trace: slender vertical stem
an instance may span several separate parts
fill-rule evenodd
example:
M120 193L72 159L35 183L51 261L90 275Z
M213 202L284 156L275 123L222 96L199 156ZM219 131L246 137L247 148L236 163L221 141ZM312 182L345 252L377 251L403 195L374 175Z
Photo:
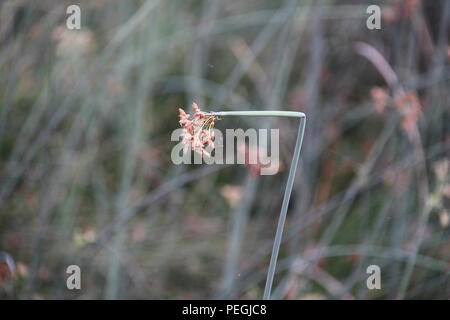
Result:
M299 127L296 140L296 143L285 190L274 241L271 258L268 271L263 298L265 300L270 299L271 291L276 268L277 261L283 233L289 202L291 195L296 171L298 164L304 134L306 119L305 115L301 112L281 111L228 111L226 112L217 112L207 113L207 115L222 116L266 116L295 117L300 118Z
M303 116L300 120L296 143L292 160L289 172L289 174L285 190L281 209L277 228L270 262L266 282L263 298L265 300L270 299L271 292L276 266L278 256L282 238L287 212L289 202L292 191L296 170L298 163L302 144L306 120Z

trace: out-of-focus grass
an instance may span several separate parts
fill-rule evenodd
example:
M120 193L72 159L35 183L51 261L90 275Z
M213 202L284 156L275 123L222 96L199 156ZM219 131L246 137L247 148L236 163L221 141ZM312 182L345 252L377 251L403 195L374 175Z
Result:
M382 30L366 29L366 1L111 1L81 2L82 30L70 31L65 28L65 10L70 1L3 1L0 8L0 248L16 260L15 277L1 278L1 298L261 298L287 170L275 176L253 177L244 166L174 166L170 159L170 132L178 127L177 109L196 101L204 110L275 109L306 112L308 123L273 292L273 298L450 298L449 171L445 164L449 157L449 42L450 4L446 1L378 1L383 9ZM357 42L366 42L378 50L394 70L403 89L419 99L421 107L416 119L409 104L394 99L396 88L389 88L376 66L354 50ZM282 119L267 123L225 119L218 124L221 128L269 126L280 129L282 163L288 166L293 150L297 123ZM74 263L82 268L82 291L67 291L65 268ZM382 267L382 290L368 290L366 268L373 263ZM381 87L389 96L385 102L374 96L374 87Z

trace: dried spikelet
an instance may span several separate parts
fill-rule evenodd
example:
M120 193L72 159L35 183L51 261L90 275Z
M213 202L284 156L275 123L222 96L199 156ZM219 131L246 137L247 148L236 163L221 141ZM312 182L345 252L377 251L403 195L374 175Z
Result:
M201 155L209 157L211 155L204 148L209 147L214 148L214 133L212 129L214 125L214 121L218 118L214 116L208 116L204 114L196 103L192 103L192 107L194 111L193 118L182 109L179 107L179 122L183 129L182 142L184 146L184 152L187 152L189 148L190 148Z

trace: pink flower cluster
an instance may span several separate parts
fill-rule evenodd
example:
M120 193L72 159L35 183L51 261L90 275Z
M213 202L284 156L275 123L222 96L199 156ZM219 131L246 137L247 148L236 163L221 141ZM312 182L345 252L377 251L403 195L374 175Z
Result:
M212 129L214 126L214 121L217 117L205 115L200 109L196 103L193 103L194 116L192 116L186 113L183 109L179 108L179 122L183 129L182 142L184 146L184 152L187 152L190 148L201 155L210 156L210 153L204 149L208 147L214 148L214 133Z

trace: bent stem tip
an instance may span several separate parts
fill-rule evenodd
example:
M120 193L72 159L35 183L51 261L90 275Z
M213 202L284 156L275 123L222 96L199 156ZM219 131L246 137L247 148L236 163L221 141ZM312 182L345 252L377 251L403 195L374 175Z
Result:
M300 120L294 152L290 168L280 213L273 247L263 297L264 301L270 299L271 291L281 242L289 203L295 177L296 169L298 165L301 148L304 134L306 119L305 114L301 112L285 111L274 111L266 110L264 111L224 111L204 113L208 116L257 116L280 117L289 117L300 118Z

